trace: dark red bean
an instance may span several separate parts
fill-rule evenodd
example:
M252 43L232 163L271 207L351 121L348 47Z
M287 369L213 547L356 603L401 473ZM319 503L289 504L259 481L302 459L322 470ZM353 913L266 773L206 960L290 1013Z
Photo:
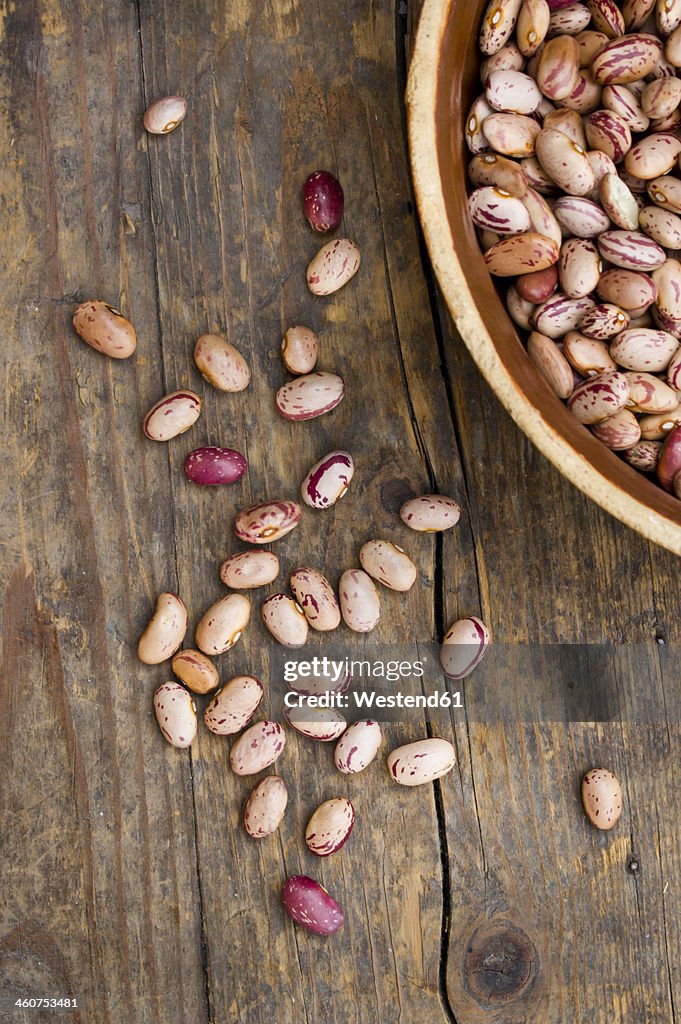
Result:
M243 455L237 451L232 449L210 446L196 449L187 456L184 463L184 470L187 477L196 484L213 486L218 485L235 483L246 472L247 462Z
M291 876L284 884L281 891L281 900L287 914L294 922L319 935L332 935L342 927L344 920L344 913L339 905L319 883L307 876Z
M313 230L322 233L330 231L338 227L342 219L344 204L344 195L342 187L337 179L329 172L321 170L313 173L304 181L302 192L302 199L304 215Z

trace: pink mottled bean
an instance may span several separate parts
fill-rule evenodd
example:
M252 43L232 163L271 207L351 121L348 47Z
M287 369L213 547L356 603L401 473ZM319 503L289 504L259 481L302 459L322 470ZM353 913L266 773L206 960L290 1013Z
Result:
M326 243L319 251L307 267L306 278L309 290L316 296L327 296L339 290L353 278L359 269L361 261L360 250L354 242L346 238L339 238Z
M352 831L355 818L355 812L352 803L346 798L335 798L326 801L317 808L309 820L305 834L305 841L311 853L321 857L327 857L339 851L348 839Z
M627 381L624 375L617 371L608 371L590 378L578 386L568 400L568 407L581 423L591 425L601 422L625 407L629 393Z
M232 747L230 754L230 767L236 775L251 775L263 770L268 767L277 760L283 751L286 743L286 737L280 723L265 720L256 722L244 731Z
M196 734L197 726L196 706L190 694L180 684L173 682L166 682L156 689L153 700L155 716L160 729L165 739L173 746L177 748L186 748L190 746Z
M278 412L286 419L294 421L306 421L320 416L336 408L343 399L345 392L344 382L340 376L329 372L317 371L297 378L283 385L276 393L275 404Z
M284 500L261 503L247 508L239 512L235 520L234 531L236 536L244 542L254 544L267 544L275 541L283 537L296 527L300 521L302 513L300 507L296 502Z
M206 708L204 714L204 722L209 730L218 735L233 735L243 730L253 717L261 703L264 695L263 683L255 676L236 676L229 680L213 698Z
M402 746L392 751L387 758L388 771L392 779L399 784L410 787L429 783L447 774L456 765L456 757L452 744L442 738L432 737Z
M380 725L376 722L369 719L352 723L343 734L336 745L334 755L334 762L338 771L344 774L357 774L366 769L376 756L381 745L383 739Z
M319 509L325 509L332 506L345 495L354 475L354 461L349 452L341 451L335 451L326 455L309 470L301 486L301 495L305 504L312 508Z
M149 410L143 422L143 429L145 436L154 441L167 441L183 433L191 427L200 416L202 406L201 397L191 390L178 390L163 397Z
M640 440L641 428L636 418L629 409L622 409L605 420L591 427L592 433L611 450L616 451L629 449Z
M374 583L370 576L362 570L352 569L343 573L339 582L339 597L341 613L345 624L355 632L371 632L376 626L380 618L380 600L378 592Z

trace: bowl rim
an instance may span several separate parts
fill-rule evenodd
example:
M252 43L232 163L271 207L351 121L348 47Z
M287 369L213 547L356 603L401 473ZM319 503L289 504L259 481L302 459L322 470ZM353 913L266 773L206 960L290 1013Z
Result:
M409 69L406 92L409 151L416 201L430 259L447 305L465 345L483 375L515 422L545 457L575 486L609 513L646 538L681 556L681 523L636 498L593 465L540 411L519 387L497 352L495 345L478 310L455 246L441 178L438 142L437 106L441 76L440 51L456 0L424 0Z

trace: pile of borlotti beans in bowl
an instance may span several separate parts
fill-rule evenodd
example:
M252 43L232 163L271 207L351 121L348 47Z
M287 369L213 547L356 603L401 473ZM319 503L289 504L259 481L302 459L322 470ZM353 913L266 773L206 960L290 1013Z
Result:
M681 496L681 248L681 0L585 0L492 0L485 11L479 37L483 92L473 103L464 132L471 154L469 207L491 275L512 280L506 292L506 306L514 322L527 333L527 355L553 391L594 435L636 469L653 476L665 491Z

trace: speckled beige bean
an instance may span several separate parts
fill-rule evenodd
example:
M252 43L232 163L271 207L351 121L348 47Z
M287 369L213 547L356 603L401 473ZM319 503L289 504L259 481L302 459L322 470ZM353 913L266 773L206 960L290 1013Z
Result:
M305 834L305 840L310 852L320 857L327 857L341 849L351 834L355 818L354 807L348 798L335 798L326 801L317 808L309 820Z
M408 499L400 509L400 517L405 525L418 532L435 532L449 529L458 523L461 512L459 505L453 498L444 495L430 494Z
M74 313L72 322L76 332L81 339L97 351L114 359L124 359L130 357L136 349L137 339L134 327L116 308L100 300L89 300L78 306Z
M203 334L197 339L194 350L194 360L203 378L220 391L234 393L244 390L249 384L251 377L250 368L241 353L232 345L219 336L212 334Z
M474 156L483 153L491 146L483 128L483 122L494 112L483 94L474 100L466 119L464 136L469 150Z
M626 123L632 132L640 132L647 131L650 123L649 118L643 113L639 101L628 85L612 85L603 87L602 98L603 107L620 116Z
M459 680L465 678L479 665L487 651L490 639L489 630L482 620L474 616L468 616L454 622L449 628L444 636L440 650L440 664L445 675L450 679Z
M584 115L591 113L601 105L602 86L595 82L590 71L586 69L580 69L575 86L569 96L561 102L564 107Z
M588 144L590 148L599 150L607 154L615 164L619 163L630 150L632 143L631 129L623 117L607 109L592 111L587 118L585 127Z
M255 839L262 839L274 833L278 828L283 818L288 802L288 792L283 779L277 775L270 775L261 780L252 790L244 806L243 815L243 826L248 835Z
M605 341L613 337L629 327L631 319L628 313L616 305L609 303L601 303L586 312L579 322L578 328L580 333L590 339L595 339L599 341ZM616 367L603 366L604 369Z
M143 422L143 431L147 438L156 441L167 441L183 433L193 425L201 414L202 404L200 396L191 390L178 390L165 396L156 403L147 414Z
M559 255L559 247L555 241L535 233L526 233L504 238L485 253L484 259L490 273L496 276L515 276L538 270L546 269L557 262Z
M494 54L487 57L480 62L480 79L483 85L491 73L496 70L524 70L527 61L514 41L509 41L499 50Z
M643 26L653 11L657 0L624 0L621 7L625 26L627 32L635 32Z
M575 37L579 46L580 58L580 67L589 69L596 55L608 43L608 37L605 33L588 29L581 32Z
M431 737L402 746L392 751L387 757L387 765L391 778L401 786L417 786L431 782L442 777L452 770L456 763L455 751L451 743L441 738Z
M320 572L314 569L303 567L292 571L290 578L290 587L297 603L302 610L309 625L317 631L329 631L337 628L341 619L339 606L333 589L327 578Z
M588 150L587 156L594 175L594 188L587 196L596 202L600 202L599 190L600 182L605 175L610 173L617 174L617 168L610 157L598 150Z
M666 370L679 345L676 338L664 331L651 329L629 329L616 336L610 346L611 357L621 366L630 370L652 373L660 373Z
M666 133L655 133L642 139L633 146L626 155L624 163L627 171L642 180L652 180L664 175L674 167L681 150L681 139Z
M393 591L404 592L410 590L416 580L417 574L416 566L402 548L390 542L376 539L366 542L360 550L359 557L362 568L373 578Z
M646 206L639 214L639 228L660 245L667 249L676 250L681 249L681 216L655 206Z
M564 3L559 7L552 9L548 33L549 37L565 34L571 36L575 36L585 29L590 23L590 13L584 4L580 2Z
M646 372L628 371L625 375L629 385L629 398L626 407L635 413L649 414L670 412L675 409L678 403L676 391L666 383L658 377Z
M345 495L354 475L354 462L350 453L345 451L333 451L322 458L308 472L301 485L301 496L305 504L309 507L317 509L323 509L330 508Z
M275 405L280 415L286 419L294 421L306 421L318 417L335 409L344 398L345 390L343 379L336 374L323 371L318 371L297 377L278 389L275 396Z
M233 735L245 728L262 702L264 691L262 682L255 676L236 676L229 680L213 698L204 711L204 723L210 731L218 735Z
M137 652L139 660L146 664L159 664L171 658L182 644L187 630L188 616L186 607L178 595L168 592L164 592L158 596L154 613L139 640Z
M195 693L204 694L214 690L219 684L219 674L212 661L200 651L191 649L186 649L180 651L173 656L171 664L172 670L184 684Z
M621 36L625 30L624 18L617 4L612 0L586 0L586 6L591 14L591 22L596 30L602 32L610 38L615 38Z
M521 200L505 191L492 186L484 186L472 192L468 199L468 208L472 219L476 226L489 229L502 236L528 231L530 227L530 218L527 209Z
M539 106L542 96L534 80L529 76L520 71L504 70L495 70L488 77L485 87L485 96L487 101L494 110L527 115L535 112Z
M543 119L543 128L552 128L561 131L586 150L586 140L583 119L575 110L567 109L561 107L548 113Z
M213 656L227 652L237 643L249 621L251 608L250 600L243 594L229 594L210 606L197 625L195 635L196 644L203 653Z
M595 56L592 68L595 80L603 85L626 84L643 79L655 68L662 54L662 45L656 36L643 33L632 33L611 41Z
M571 299L584 299L596 289L601 271L601 261L595 245L586 238L570 238L563 243L558 264L559 279L562 290ZM575 311L578 316L569 329L573 329L587 310L579 308ZM538 314L534 319L540 329Z
M534 155L527 158L522 159L519 163L527 182L528 186L541 195L552 196L557 192L557 186L543 169Z
M681 424L681 404L669 413L662 413L647 415L640 417L639 422L641 429L641 439L649 441L660 441L664 439L670 431Z
M143 114L143 123L145 128L149 133L157 135L169 134L184 120L187 110L186 100L180 96L173 95L159 98L149 105Z
M307 268L306 277L309 290L316 296L327 296L336 292L346 285L355 275L359 269L361 261L361 255L358 246L348 238L339 238L326 243L313 258Z
M318 338L314 331L307 327L298 325L288 328L282 341L281 352L283 362L287 370L294 374L307 374L314 370L318 355Z
M533 331L528 338L527 345L528 357L554 393L561 399L567 399L574 389L574 378L571 368L555 341L545 335Z
M669 362L666 373L666 381L673 389L677 391L681 390L681 347L679 347Z
M611 269L602 273L597 288L598 295L606 302L615 304L626 311L639 310L652 304L657 299L657 288L649 275L640 272L617 269Z
M534 326L537 331L555 340L561 338L570 331L576 329L583 316L594 304L591 297L573 298L558 292L536 308L534 316ZM584 240L575 240L587 244Z
M626 462L634 468L644 472L653 472L656 467L662 445L660 441L650 441L642 440L624 452L624 458Z
M347 723L344 717L337 709L301 705L285 710L286 720L297 732L317 742L332 742L337 740L346 729Z
M242 541L252 544L266 544L274 542L282 538L294 529L300 521L302 513L300 506L296 502L285 500L264 502L241 510L236 517L234 527L234 534Z
M656 9L656 22L659 33L663 36L668 36L681 25L681 4L680 0L657 0Z
M535 154L535 141L541 127L533 118L526 115L510 113L492 113L486 117L482 123L482 130L489 146L499 153L507 157L523 158Z
M648 195L655 205L676 214L681 214L681 181L670 174L655 178L647 184Z
M588 337L577 331L568 333L563 341L563 354L568 363L583 377L592 377L604 372L617 370L617 366L610 355L607 344L603 341ZM574 389L572 385L570 392Z
M263 623L274 638L284 646L294 648L302 647L308 640L308 622L302 609L294 599L284 594L276 594L269 597L261 606L261 614Z
M640 440L641 429L635 415L628 409L622 409L604 421L591 427L592 433L608 448L614 451L622 451L630 448Z
M677 322L681 321L681 262L669 257L660 268L654 271L651 275L658 290L658 295L655 305L660 314L672 321Z
M558 35L548 41L542 49L537 68L537 84L542 93L549 99L558 101L568 97L576 85L580 67L580 59L579 46L572 35Z
M526 194L521 198L530 216L530 231L554 242L559 249L563 240L561 228L548 202L542 195L532 188L528 188ZM545 269L536 266L535 270Z
M280 572L280 564L277 555L268 551L246 551L232 555L222 563L219 574L222 582L227 586L235 590L249 589L264 586L274 581Z
M633 194L626 184L616 175L608 174L600 181L599 192L600 200L605 212L615 226L624 230L635 231L639 224L639 206Z
M585 150L562 132L552 129L542 129L536 137L536 150L537 156L546 173L566 192L571 195L583 196L592 190L595 184L595 176Z
M681 26L670 34L665 43L664 54L667 61L677 68L681 67Z
M371 632L376 626L380 618L380 598L376 587L370 576L364 571L357 569L352 569L344 572L339 580L339 599L341 612L343 620L350 629L356 632Z
M522 298L519 294L516 286L512 285L507 289L506 299L506 303L508 311L513 321L519 326L528 331L532 329L532 317L537 304Z
M230 767L235 774L240 776L255 774L265 769L275 762L283 751L286 743L286 737L280 723L264 720L255 723L247 728L236 741L230 753Z
M549 28L550 10L547 0L524 0L518 15L516 29L516 39L519 52L526 57L532 56L536 53L546 37Z
M478 187L485 186L491 186L501 189L518 198L522 198L526 194L528 186L527 180L522 169L516 162L498 154L488 153L483 153L472 158L468 166L468 174L472 184Z
M609 830L617 824L622 812L622 792L620 782L611 772L599 768L588 772L583 778L581 791L583 805L587 816L593 825L602 830Z
M522 0L490 0L483 17L479 35L479 48L484 55L491 55L497 52L506 44L512 33L516 23Z
M186 748L190 746L195 737L197 729L197 720L195 703L186 689L176 682L166 682L157 688L154 694L153 703L155 716L160 729L165 739L173 746L177 748Z
M377 722L370 720L363 720L352 723L343 734L336 745L334 753L334 762L338 771L344 774L356 774L362 772L375 759L383 739L380 726Z
M568 407L580 422L586 425L591 425L601 422L625 407L629 393L627 381L623 373L612 371L602 373L588 379L578 386L568 400Z
M600 205L585 197L569 196L562 196L554 202L553 212L560 224L566 229L568 233L579 238L595 238L610 227L610 220Z
M681 81L677 78L666 77L647 84L641 96L641 106L643 111L649 118L658 120L669 116L675 111L681 101Z

